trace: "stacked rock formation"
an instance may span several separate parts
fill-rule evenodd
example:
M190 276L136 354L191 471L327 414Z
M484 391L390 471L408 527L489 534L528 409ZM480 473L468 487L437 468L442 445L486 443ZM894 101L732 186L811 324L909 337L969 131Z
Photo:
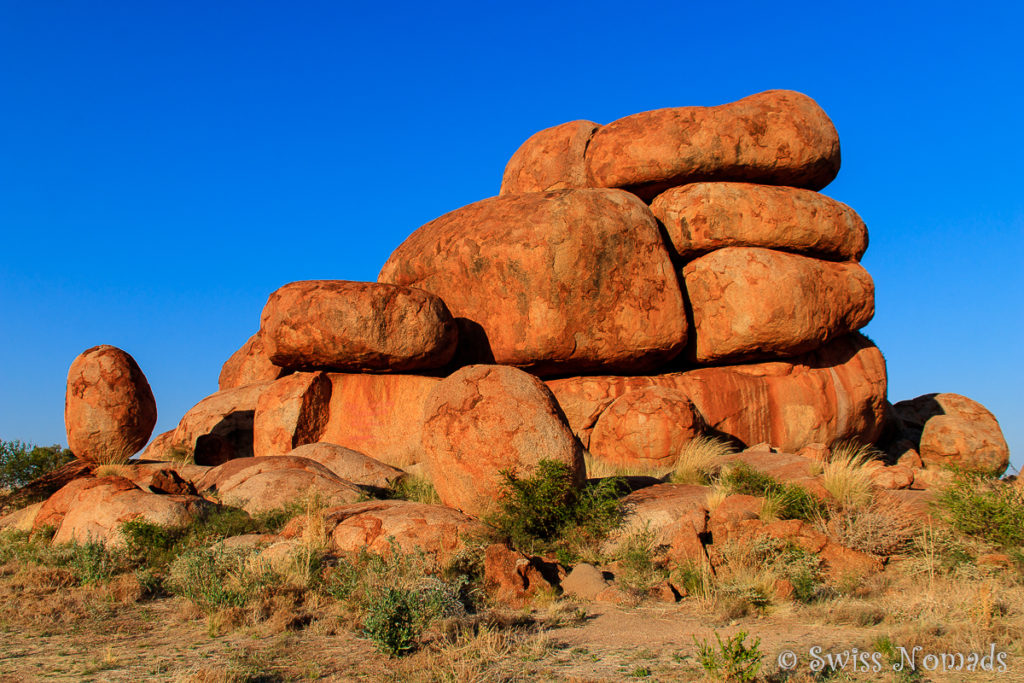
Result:
M880 350L859 332L874 316L874 283L859 262L869 244L866 226L853 209L818 192L836 176L840 163L839 137L829 118L812 99L791 91L768 91L719 107L682 107L639 113L605 125L578 120L541 131L525 141L506 166L499 195L447 213L414 231L384 263L377 282L315 281L290 283L270 295L258 331L223 365L219 390L185 414L177 428L156 438L143 457L161 460L173 449L193 453L197 465L225 467L238 458L256 458L198 482L201 486L241 486L243 471L263 478L245 494L286 488L281 471L347 506L358 494L346 482L374 487L410 469L425 468L445 505L478 517L494 505L502 470L527 472L542 458L562 461L583 482L585 455L608 466L667 468L691 439L704 434L726 437L745 447L768 444L751 455L807 452L846 440L888 445L907 472L939 461L1004 470L1009 456L994 418L974 434L975 403L942 394L924 405L890 405L886 399L886 365ZM908 487L914 476L887 468L878 475ZM921 411L935 405L951 407L939 424ZM265 458L287 456L292 459L270 468Z

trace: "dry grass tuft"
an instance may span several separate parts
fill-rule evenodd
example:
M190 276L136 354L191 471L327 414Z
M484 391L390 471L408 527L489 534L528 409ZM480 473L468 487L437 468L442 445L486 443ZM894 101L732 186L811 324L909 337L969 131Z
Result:
M860 508L845 508L833 514L823 526L824 531L843 545L860 551L883 556L890 556L909 551L914 540L922 531L921 523L914 512L901 502L889 500L878 500L868 506Z
M587 478L600 479L614 477L631 477L636 476L651 477L660 479L666 475L668 468L664 467L657 467L627 466L596 458L588 449L584 454L585 469Z
M873 484L866 463L877 458L879 454L873 447L861 445L854 442L842 442L833 446L828 461L822 467L822 485L838 504L841 509L854 509L869 505L872 499Z
M731 442L721 437L698 436L690 441L677 456L674 467L671 473L671 482L679 484L707 484L719 468L718 464L721 458L736 452L735 448Z

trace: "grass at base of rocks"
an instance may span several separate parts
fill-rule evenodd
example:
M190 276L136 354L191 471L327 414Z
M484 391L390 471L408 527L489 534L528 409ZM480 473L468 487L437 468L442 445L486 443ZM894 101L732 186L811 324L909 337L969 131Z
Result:
M773 512L781 519L796 519L813 522L825 516L827 509L823 503L805 489L797 485L780 482L771 476L759 472L747 464L741 462L725 470L721 476L721 484L731 493L763 497L769 500Z

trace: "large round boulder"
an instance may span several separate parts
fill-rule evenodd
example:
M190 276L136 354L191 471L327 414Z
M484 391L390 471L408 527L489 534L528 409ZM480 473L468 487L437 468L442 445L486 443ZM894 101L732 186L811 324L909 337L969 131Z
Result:
M322 369L366 371L402 371L438 368L447 363L455 349L457 334L456 327L444 302L427 291L384 283L317 280L290 283L273 292L262 312L261 330L269 357L274 364L291 369Z
M586 151L588 173L591 186L628 188L646 198L652 198L669 187L700 181L740 181L814 189L821 189L834 179L840 167L840 148L838 135L830 119L812 99L800 93L784 90L772 90L753 95L732 103L714 107L685 107L662 109L634 114L605 125L594 134Z
M840 261L859 261L868 246L868 234L864 222L849 206L813 191L797 188L726 182L704 182L671 188L654 199L650 209L664 226L671 245L681 259L688 260L719 248L737 246L772 248Z
M120 349L109 345L100 345L86 350L73 361L68 374L65 407L65 422L69 448L79 459L95 462L120 462L126 460L144 447L149 439L157 419L156 403L147 379L132 356Z
M874 315L874 284L864 267L854 262L837 263L761 248L725 247L697 259L684 266L683 274L694 320L690 351L698 363L707 363L797 355L864 327Z
M539 131L526 140L514 154L506 165L500 191L501 195L588 187L584 151L600 125L590 121L579 120L562 124Z
M679 455L688 443L703 431L702 419L687 396L673 388L661 386L648 386L625 394L611 402L596 422L589 444L590 453L598 460L625 468L636 468L648 470L671 469Z
M492 510L502 493L502 471L513 472L521 476L530 474L541 460L550 460L565 464L578 482L582 483L584 472L582 451L549 389L536 377L514 368L503 366L476 365L463 368L439 383L427 400L423 420L423 442L433 483L442 502L467 514L480 516Z
M1002 475L1009 463L1009 449L995 416L978 402L958 394L949 393L925 394L912 400L901 401L893 405L893 413L904 437L916 444L919 455L926 467L954 466L964 469Z
M514 365L538 374L561 374L601 369L626 372L651 370L679 354L685 344L687 327L683 298L675 271L653 215L641 201L624 191L601 189L569 190L501 196L481 201L445 215L421 227L394 251L379 275L381 281L423 288L443 298L460 324L459 363L478 362Z

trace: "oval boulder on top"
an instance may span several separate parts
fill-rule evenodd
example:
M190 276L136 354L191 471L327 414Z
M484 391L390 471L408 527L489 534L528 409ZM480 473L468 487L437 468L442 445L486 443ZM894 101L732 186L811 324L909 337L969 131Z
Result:
M684 107L661 109L631 115L608 124L595 133L585 154L591 186L628 188L648 200L670 187L700 181L742 181L820 190L834 179L840 167L840 148L838 135L829 117L809 96L787 90L771 90L716 107Z
M269 357L274 364L291 369L322 369L368 371L403 371L438 368L447 363L455 349L457 334L455 325L444 302L427 291L389 284L361 282L317 280L289 283L271 294L261 316L261 332Z
M444 215L420 228L395 250L380 273L379 280L422 288L441 296L460 322L460 363L483 362L517 366L538 374L561 374L601 369L624 372L649 371L677 355L685 344L687 328L684 304L677 277L655 219L646 206L634 196L620 190L584 189L511 195L484 200Z

